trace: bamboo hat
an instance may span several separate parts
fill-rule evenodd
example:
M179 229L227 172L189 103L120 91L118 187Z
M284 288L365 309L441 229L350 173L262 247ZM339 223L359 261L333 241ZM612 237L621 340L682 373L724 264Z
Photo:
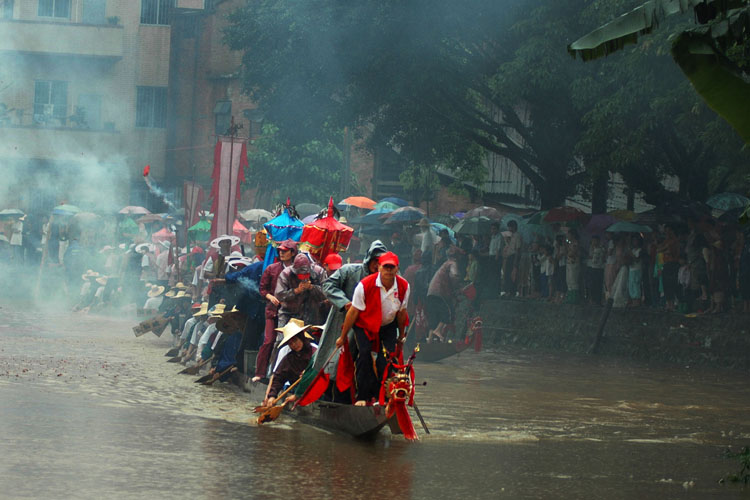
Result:
M285 345L293 338L299 334L305 332L311 326L307 325L307 326L300 320L295 318L290 320L284 327L280 328L276 328L275 331L282 333L283 337L279 345L279 349Z
M189 297L182 289L175 294L174 298L177 299L188 297Z
M108 281L108 277L106 276L100 276L96 278L96 282L101 285L104 286L106 285Z
M184 290L188 288L187 287L183 282L178 282L173 288L180 290Z
M172 289L165 293L165 297L170 298L174 298L176 295L178 290Z
M153 285L147 295L151 298L160 296L163 292L164 292L165 288L164 286L157 285Z
M208 314L208 302L202 302L199 307L199 310L193 314L194 317L201 316Z
M220 318L221 316L224 312L225 308L225 304L223 303L216 303L208 312L209 316L213 318Z

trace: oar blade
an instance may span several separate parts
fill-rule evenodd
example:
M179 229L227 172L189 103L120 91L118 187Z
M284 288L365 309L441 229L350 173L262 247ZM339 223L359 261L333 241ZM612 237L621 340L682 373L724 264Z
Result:
M276 420L282 412L284 405L276 406L270 408L259 416L258 421L258 425L268 422Z
M213 375L214 374L208 374L194 381L194 383L197 383L204 384L211 379L212 379Z
M174 357L178 355L180 351L180 348L178 347L171 349L165 354L165 357Z
M196 375L199 373L201 366L199 365L195 365L186 368L179 372L177 373L179 374Z
M181 362L182 358L180 356L176 356L167 360L168 363L177 363Z

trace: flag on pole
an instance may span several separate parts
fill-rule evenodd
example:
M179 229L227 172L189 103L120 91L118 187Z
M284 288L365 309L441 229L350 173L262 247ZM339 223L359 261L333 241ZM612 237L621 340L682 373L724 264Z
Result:
M197 223L199 219L199 215L204 199L204 191L202 186L196 182L185 181L183 187L183 203L185 211L185 227L190 227Z
M211 193L212 203L211 210L214 215L211 230L211 237L215 238L223 234L231 235L233 223L236 217L241 184L244 180L244 169L248 164L245 140L221 136L217 142L214 152L214 167L212 176L213 182Z

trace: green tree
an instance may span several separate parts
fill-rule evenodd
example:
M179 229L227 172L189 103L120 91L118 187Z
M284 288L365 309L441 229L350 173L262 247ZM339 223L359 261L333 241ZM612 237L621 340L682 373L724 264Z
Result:
M255 140L248 154L247 186L258 188L260 198L269 205L275 200L290 197L294 204L304 202L321 203L337 193L343 159L341 146L344 134L331 132L327 133L321 138L311 138L299 146L280 133L279 128L271 124L265 124L261 136Z

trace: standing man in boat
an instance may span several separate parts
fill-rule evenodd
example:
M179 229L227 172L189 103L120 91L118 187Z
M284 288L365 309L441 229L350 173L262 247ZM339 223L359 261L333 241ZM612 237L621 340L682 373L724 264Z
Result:
M349 330L353 328L355 340L358 352L354 362L357 393L357 405L365 405L376 398L387 362L386 356L396 351L396 342L404 342L408 315L406 311L409 295L409 283L398 275L399 265L398 257L392 252L386 252L378 258L378 273L369 275L360 282L355 289L351 305L345 318L341 334L335 345L341 347L346 342Z

